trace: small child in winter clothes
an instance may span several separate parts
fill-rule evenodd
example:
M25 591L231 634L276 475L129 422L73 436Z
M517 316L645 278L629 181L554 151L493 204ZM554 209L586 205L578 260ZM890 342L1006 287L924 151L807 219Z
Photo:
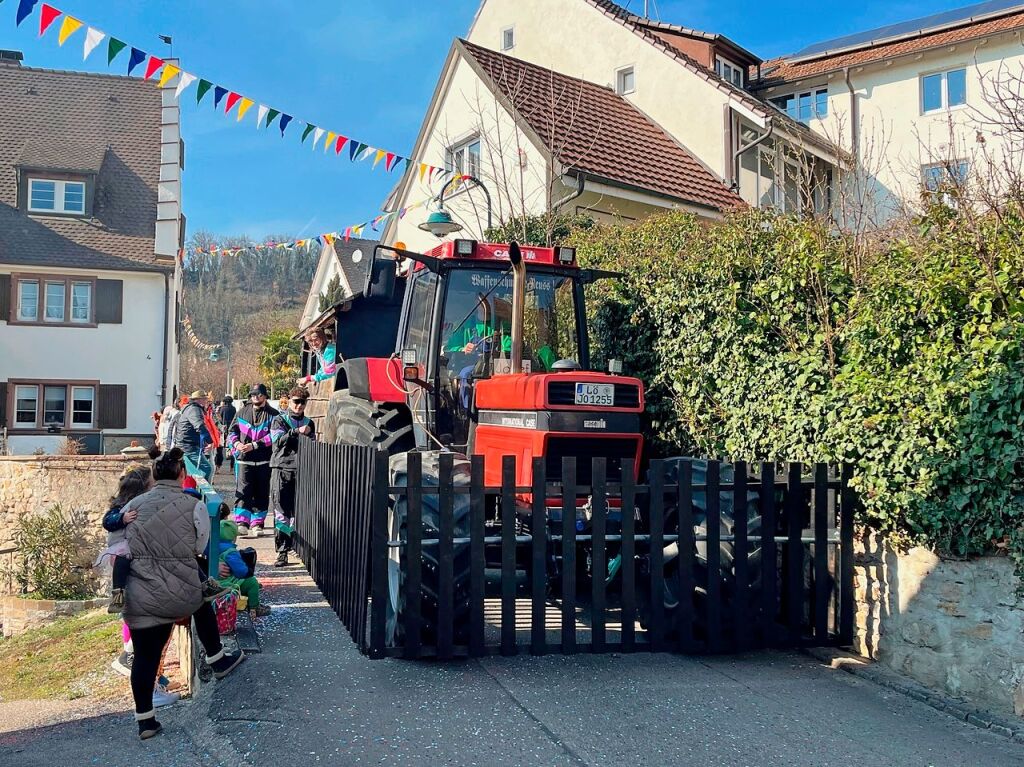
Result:
M224 519L220 523L219 561L230 569L230 575L219 578L220 584L238 592L247 598L248 608L254 617L264 617L271 612L270 606L260 604L260 585L257 579L250 573L249 566L242 557L238 550L235 542L238 534L238 524L232 520Z

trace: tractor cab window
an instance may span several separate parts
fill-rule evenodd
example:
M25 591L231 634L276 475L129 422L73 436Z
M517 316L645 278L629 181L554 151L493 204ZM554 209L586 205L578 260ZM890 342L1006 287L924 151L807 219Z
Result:
M429 356L430 320L433 309L435 290L437 282L437 274L423 270L416 274L413 280L409 302L409 311L402 349L416 349L418 360L425 363Z

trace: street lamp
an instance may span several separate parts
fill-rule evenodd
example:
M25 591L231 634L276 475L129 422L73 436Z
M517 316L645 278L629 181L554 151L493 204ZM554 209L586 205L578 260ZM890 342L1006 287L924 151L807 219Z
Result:
M430 214L425 222L419 225L420 229L431 233L440 238L446 235L461 231L463 227L455 222L444 207L444 197L449 184L444 184L437 198L438 202L438 210ZM484 192L487 204L487 230L491 229L493 225L492 218L492 200L490 192L482 182L475 176L463 175L460 181L472 183Z

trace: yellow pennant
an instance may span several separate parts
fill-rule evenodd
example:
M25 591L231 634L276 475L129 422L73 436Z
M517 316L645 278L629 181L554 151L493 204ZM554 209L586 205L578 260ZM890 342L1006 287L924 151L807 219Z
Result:
M159 81L158 87L163 87L176 75L181 72L180 68L168 63L164 65Z
M381 160L386 156L387 152L379 148L376 152L375 159L373 165L374 170Z
M237 121L241 121L246 113L253 105L254 101L245 97L242 97L239 103L237 114Z
M329 130L326 135L326 140L324 146L325 153L329 148L333 147L334 141L338 134Z
M65 16L61 26L58 38L59 45L63 45L70 35L80 28L83 24L83 22L69 16Z
M427 166L425 163L421 163L419 167L419 180L422 184L423 179Z

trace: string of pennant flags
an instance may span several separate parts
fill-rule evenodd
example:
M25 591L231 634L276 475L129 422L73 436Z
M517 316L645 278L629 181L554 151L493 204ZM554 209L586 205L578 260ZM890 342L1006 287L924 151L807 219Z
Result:
M303 144L312 135L311 149L315 151L322 138L322 153L338 156L346 149L351 163L373 158L372 170L383 164L387 173L402 165L404 173L412 164L412 159L401 154L360 141L344 133L326 129L308 121L296 119L293 115L248 97L210 80L184 70L175 64L128 44L47 3L40 4L40 0L19 0L15 25L20 26L39 6L39 32L40 38L61 19L57 36L58 45L62 46L80 29L85 28L83 43L83 62L105 41L108 68L127 49L128 53L126 74L130 76L140 65L144 80L153 82L160 88L174 87L174 96L178 101L189 87L195 84L196 103L200 105L211 91L214 109L219 111L223 103L223 115L230 115L234 109L237 122L241 123L252 108L256 105L256 128L268 131L276 124L282 139L293 122L304 125L300 139ZM420 182L426 177L428 183L453 173L445 168L419 162L418 171Z
M183 326L187 337L190 342L196 349L204 351L212 351L221 345L206 343L200 340L193 329L190 317L187 314L182 321Z
M230 248L213 247L209 248L195 248L192 253L225 256L233 256L253 250L286 250L309 249L315 242L324 248L341 239L347 242L353 237L360 238L367 227L377 232L381 226L396 216L401 219L410 211L425 206L435 198L433 196L416 202L397 210L385 212L358 225L349 226L341 230L323 233L314 237L300 239L287 242L270 242ZM452 191L471 177L461 173L446 183L446 191Z

